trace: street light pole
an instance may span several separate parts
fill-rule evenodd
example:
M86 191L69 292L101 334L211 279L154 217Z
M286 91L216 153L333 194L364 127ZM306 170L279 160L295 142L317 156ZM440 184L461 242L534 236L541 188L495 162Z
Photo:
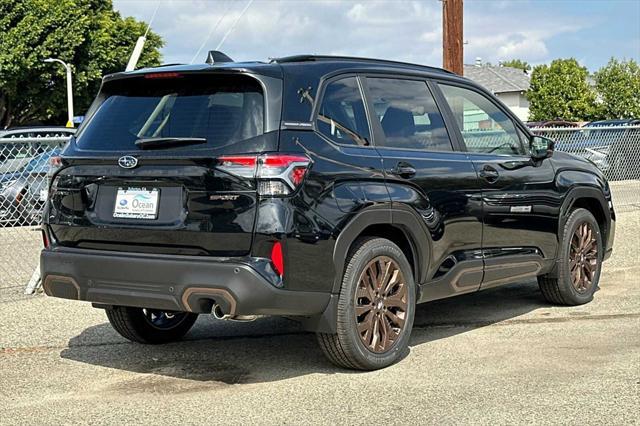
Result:
M70 65L59 59L53 58L48 58L43 61L47 63L52 63L56 62L64 66L66 71L67 94L68 112L68 118L67 127L74 127L73 122L74 113L73 104L72 74Z

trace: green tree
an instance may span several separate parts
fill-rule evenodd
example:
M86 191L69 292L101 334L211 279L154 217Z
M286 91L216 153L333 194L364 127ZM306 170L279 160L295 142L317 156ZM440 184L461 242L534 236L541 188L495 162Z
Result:
M0 128L32 123L66 124L66 85L64 68L60 65L43 63L43 59L51 57L58 58L72 65L75 111L80 114L86 110L99 88L102 76L109 73L123 71L137 39L146 29L146 24L129 17L124 19L113 7L110 0L0 0ZM159 50L163 44L162 39L155 33L149 32L146 45L137 66L154 66L160 63L161 57Z
M594 118L596 93L587 84L588 70L579 64L574 58L569 59L556 59L549 65L540 65L533 68L531 75L530 88L527 93L527 97L530 103L530 120L537 121L557 118L572 121L585 121Z
M501 62L502 66L515 68L520 69L526 72L531 70L531 66L528 62L518 59L513 59Z
M605 119L628 118L640 118L640 67L638 63L632 59L627 61L623 60L621 61L611 58L607 65L598 70L594 76L599 100L598 111L601 118Z

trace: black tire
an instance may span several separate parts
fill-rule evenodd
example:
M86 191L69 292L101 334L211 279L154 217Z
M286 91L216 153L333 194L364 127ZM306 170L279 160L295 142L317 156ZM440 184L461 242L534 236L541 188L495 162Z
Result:
M548 302L559 305L567 305L571 306L580 305L590 302L597 289L602 265L603 246L601 232L598 224L593 215L587 209L579 208L572 211L564 227L559 249L556 274L538 277L539 287L544 297ZM570 258L572 240L577 229L585 223L593 230L597 252L595 257L596 267L589 285L580 292L573 283L571 269L571 256Z
M130 341L147 344L160 344L167 343L179 340L191 329L199 314L184 312L167 312L138 308L119 306L115 306L105 310L111 326L121 335ZM167 320L163 322L150 320L151 315L156 315L156 318L162 318L161 315Z
M336 333L317 333L319 344L327 358L337 366L351 369L366 370L373 370L386 367L398 361L407 351L414 319L416 300L416 290L411 267L401 249L391 241L382 238L368 237L356 241L348 256L338 301L337 314ZM399 271L397 278L382 279L380 289L383 285L390 290L374 294L379 298L384 294L384 302L378 298L377 304L371 301L369 311L360 317L356 317L356 303L362 303L367 297L356 299L360 278L373 264L377 271L382 271L381 264L373 261L377 259L390 260L392 267ZM376 343L379 339L374 340L371 347L364 343L367 336L361 336L357 328L357 320L372 324L376 321L385 330L385 335L394 337L392 341L380 337L390 345L376 353ZM396 308L386 299L399 301L398 294L402 297L403 308ZM404 319L402 327L395 327L390 315ZM378 315L379 319L374 316L369 319L368 315ZM370 340L375 330L368 334ZM406 287L402 289L400 282ZM369 287L375 288L375 283ZM389 287L393 281L393 287Z

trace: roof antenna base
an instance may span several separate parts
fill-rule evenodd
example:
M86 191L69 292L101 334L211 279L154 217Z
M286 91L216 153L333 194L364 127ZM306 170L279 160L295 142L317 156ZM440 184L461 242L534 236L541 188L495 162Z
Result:
M219 51L215 50L212 50L208 52L207 58L205 62L210 65L220 63L235 62L230 57L223 53Z

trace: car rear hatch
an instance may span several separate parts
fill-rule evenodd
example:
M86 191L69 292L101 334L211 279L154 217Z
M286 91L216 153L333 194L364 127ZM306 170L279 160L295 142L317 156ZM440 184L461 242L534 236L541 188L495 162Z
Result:
M256 77L237 73L207 73L183 74L170 72L138 75L132 78L120 79L104 84L93 114L62 155L63 168L54 176L45 217L55 239L61 245L93 249L155 253L195 255L240 256L250 252L257 205L256 181L253 174L234 173L233 163L226 160L240 154L277 151L278 131L267 123L265 83Z

